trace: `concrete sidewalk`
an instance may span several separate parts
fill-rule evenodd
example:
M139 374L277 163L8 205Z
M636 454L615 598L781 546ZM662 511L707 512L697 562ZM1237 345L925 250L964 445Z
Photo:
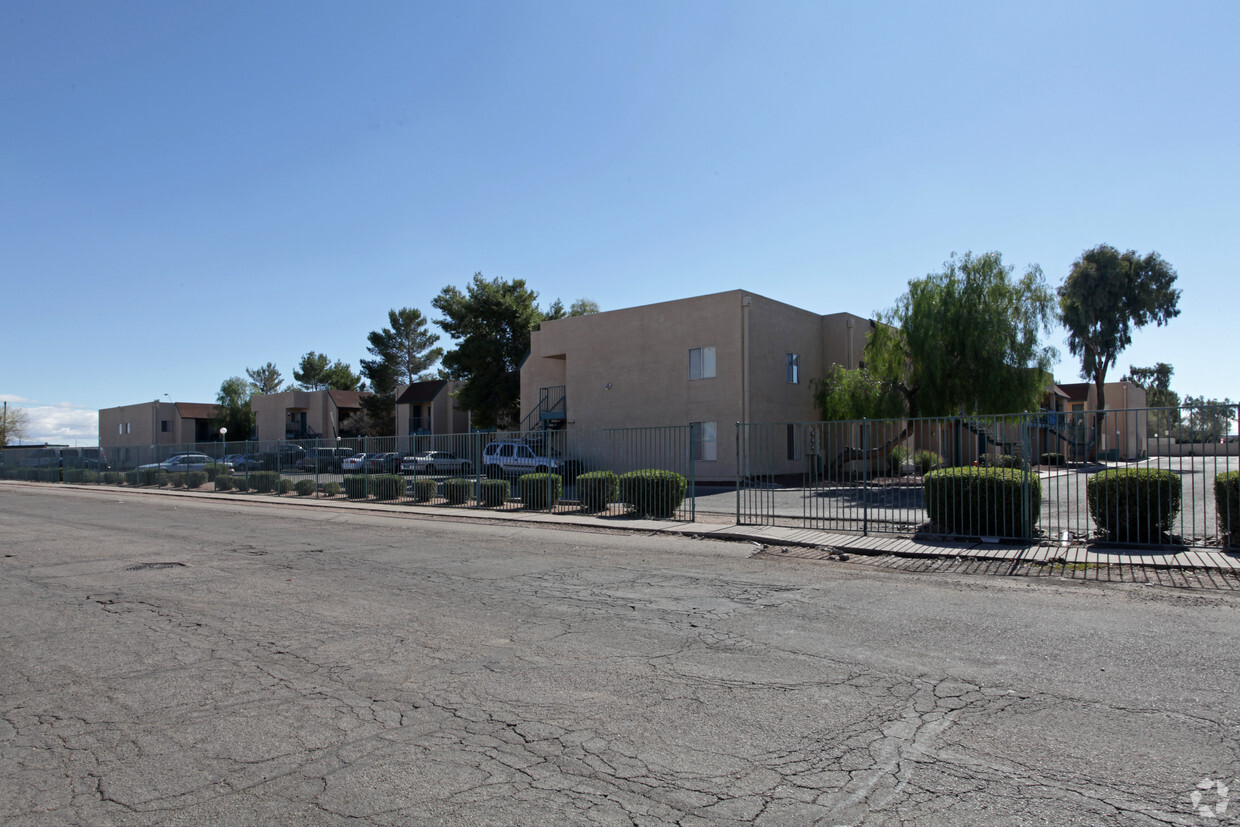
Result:
M483 509L467 506L392 504L194 490L119 489L88 485L57 484L58 488L143 496L187 497L253 505L289 505L482 522L507 522L550 527L570 526L574 528L677 535L754 543L762 547L788 547L806 550L794 556L820 559L839 552L860 556L890 556L1095 566L1124 566L1216 570L1240 574L1240 550L1189 548L1135 548L1051 542L1023 543L996 543L965 540L934 540L882 535L867 535L789 527L655 520L624 516ZM48 484L5 480L2 485L43 486Z

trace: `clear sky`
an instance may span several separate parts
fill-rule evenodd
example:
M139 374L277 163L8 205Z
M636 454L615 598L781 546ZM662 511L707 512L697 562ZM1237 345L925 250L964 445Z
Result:
M358 366L370 331L385 325L388 308L412 306L435 318L430 301L446 284L463 286L474 275L525 279L542 300L592 298L605 310L740 288L821 313L873 314L892 305L911 280L939 270L952 252L997 250L1019 272L1036 262L1057 287L1081 252L1100 243L1162 255L1178 270L1182 314L1167 326L1140 331L1113 374L1161 360L1175 365L1174 391L1237 399L1236 322L1239 292L1233 246L1240 237L1240 2L1009 3L632 1L258 2L5 0L0 6L0 340L4 347L0 397L29 409L32 440L94 442L99 408L157 399L211 403L223 380L272 360L290 381L300 356L311 349ZM1058 329L1047 338L1064 352L1056 378L1080 381Z

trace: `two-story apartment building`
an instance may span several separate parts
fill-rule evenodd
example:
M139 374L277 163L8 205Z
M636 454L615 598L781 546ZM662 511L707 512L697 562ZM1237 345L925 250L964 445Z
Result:
M859 367L871 321L849 313L817 314L740 289L702 296L545 322L532 334L530 353L520 369L523 410L529 410L541 399L562 399L564 422L569 429L629 428L676 425L693 425L695 476L701 480L734 478L736 473L734 444L736 422L794 423L818 420L810 380L821 378L832 364ZM789 472L800 466L789 459Z

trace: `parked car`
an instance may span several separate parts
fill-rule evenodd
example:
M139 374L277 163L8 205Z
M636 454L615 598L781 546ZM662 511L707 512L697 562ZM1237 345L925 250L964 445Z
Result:
M173 455L161 462L140 465L138 469L161 469L173 472L203 471L206 465L216 461L205 454L196 452L187 452Z
M104 449L99 447L75 447L59 449L61 467L68 468L88 469L98 471L109 470L110 466Z
M473 465L468 459L461 458L450 452L442 451L429 451L418 454L404 457L401 461L400 466L401 473L425 474L452 473L465 475L472 474Z
M228 454L221 458L220 462L234 467L245 460L246 455L238 453Z
M572 482L580 472L580 462L559 457L555 452L547 452L538 447L522 440L500 440L487 445L483 453L482 461L488 477L502 477L515 476L528 473L556 473L565 478L565 482Z
M350 473L361 472L364 468L365 461L369 455L365 453L357 453L350 457L344 458L341 462L341 470L345 473Z
M350 448L331 447L333 448L308 448L305 454L297 463L297 467L304 471L314 473L340 473L342 462L356 453Z
M365 462L365 470L372 473L395 473L400 470L401 456L398 452L384 452L380 453L369 454Z

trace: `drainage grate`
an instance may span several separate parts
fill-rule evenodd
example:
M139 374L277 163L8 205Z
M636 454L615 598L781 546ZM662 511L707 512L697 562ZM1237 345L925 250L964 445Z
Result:
M125 571L135 571L155 569L162 569L178 567L184 567L185 564L178 562L150 562L148 563L140 563L127 567Z

